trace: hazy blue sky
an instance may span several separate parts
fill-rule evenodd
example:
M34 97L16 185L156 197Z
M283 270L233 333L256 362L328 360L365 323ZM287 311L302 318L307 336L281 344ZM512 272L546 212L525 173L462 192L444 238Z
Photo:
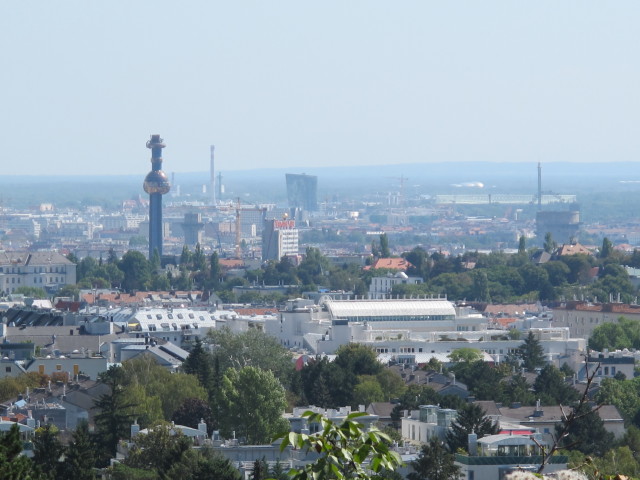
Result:
M446 161L640 161L640 2L635 1L374 1L199 1L121 0L97 1L5 0L0 3L0 133L2 174L50 174L145 173L151 168L145 143L151 133L161 133L166 143L164 169L168 172L207 171L210 144L216 144L216 162L222 170L292 166L292 171L304 171L304 166L381 164Z

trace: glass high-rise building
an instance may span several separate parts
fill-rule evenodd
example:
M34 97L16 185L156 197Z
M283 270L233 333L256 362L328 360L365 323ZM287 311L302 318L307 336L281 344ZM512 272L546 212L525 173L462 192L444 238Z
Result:
M317 196L317 176L302 174L286 174L286 182L289 208L299 208L308 211L318 211Z

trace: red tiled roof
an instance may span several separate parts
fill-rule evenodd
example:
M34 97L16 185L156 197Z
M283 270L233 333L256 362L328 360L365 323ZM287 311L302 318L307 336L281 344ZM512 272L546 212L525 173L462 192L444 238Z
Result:
M578 243L574 244L566 244L562 245L558 251L558 255L561 256L569 255L582 254L590 255L593 253L589 249Z
M499 324L504 327L507 327L512 324L516 322L516 318L504 318L498 317L492 319L493 322Z
M405 259L400 257L392 257L390 258L381 258L377 259L375 263L370 266L364 268L367 269L381 269L381 268L398 270L405 271L413 265Z

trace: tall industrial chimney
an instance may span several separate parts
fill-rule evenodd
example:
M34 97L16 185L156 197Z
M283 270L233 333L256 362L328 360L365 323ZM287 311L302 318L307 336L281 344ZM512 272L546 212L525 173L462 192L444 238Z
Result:
M210 149L210 188L212 204L216 206L216 182L214 164L214 154L215 146L211 144Z
M541 164L542 163L538 162L538 210L541 210L542 206L542 185L541 168Z

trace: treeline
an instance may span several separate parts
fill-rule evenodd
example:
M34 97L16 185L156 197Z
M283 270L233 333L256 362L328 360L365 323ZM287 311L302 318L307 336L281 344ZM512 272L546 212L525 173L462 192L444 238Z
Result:
M585 299L607 301L612 297L628 303L635 300L637 292L623 266L640 267L640 252L636 251L629 255L614 250L610 241L605 238L598 256L581 254L553 257L547 263L538 263L537 259L542 250L534 249L527 250L523 237L517 254L468 252L457 256L449 256L436 252L429 255L422 247L416 247L402 255L411 265L406 274L421 278L424 283L395 285L393 295L445 295L452 301L462 300L500 303L524 301L552 301L560 299ZM225 302L276 304L307 291L317 291L318 287L351 292L359 296L367 294L372 277L396 273L386 269L364 269L355 264L334 265L316 248L308 247L299 265L294 265L290 258L265 262L260 268L247 270L244 277L227 278L224 270L220 266L217 251L207 257L198 244L192 252L186 245L172 268L160 268L160 259L156 255L148 261L141 252L129 251L119 260L112 250L104 261L87 257L79 261L72 254L68 257L77 263L78 285L63 288L62 294L73 295L81 288L119 288L125 291L166 290L212 290ZM263 295L253 291L235 295L232 287L250 285L288 285L288 292ZM390 256L390 249L386 235L381 235L379 241L372 242L372 263L376 258ZM556 247L553 239L547 237L544 248L552 253Z
M631 283L623 265L640 266L640 252L636 251L630 256L614 250L606 238L598 256L581 254L552 257L550 261L540 264L535 261L542 250L527 250L522 238L518 254L509 255L499 252L484 254L470 252L453 257L435 253L431 255L418 247L402 255L414 266L406 273L423 278L425 283L416 285L397 285L392 292L400 295L425 294L446 294L449 299L501 303L505 302L542 300L551 301L561 298L587 298L592 300L607 301L611 295L617 299L618 294L622 302L632 302L637 294L637 290ZM556 247L549 238L547 249L552 253ZM592 270L597 267L597 281L593 278Z

